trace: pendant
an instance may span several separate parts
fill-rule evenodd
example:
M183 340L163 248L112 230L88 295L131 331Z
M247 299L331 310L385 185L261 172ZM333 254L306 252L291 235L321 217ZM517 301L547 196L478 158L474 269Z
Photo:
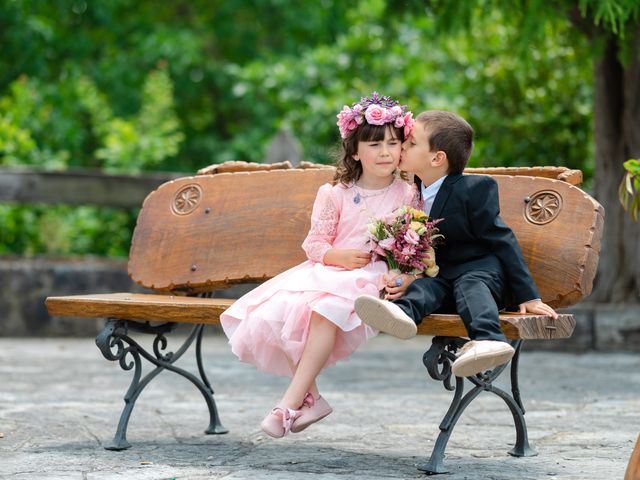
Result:
M353 201L355 204L359 204L361 201L361 197L359 192L358 191L354 197L353 196Z

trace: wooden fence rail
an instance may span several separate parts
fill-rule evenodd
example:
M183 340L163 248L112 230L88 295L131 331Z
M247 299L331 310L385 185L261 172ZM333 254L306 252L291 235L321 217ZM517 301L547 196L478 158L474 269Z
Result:
M58 172L47 172L24 168L13 168L0 167L0 202L61 204L78 205L93 205L123 208L133 208L140 207L145 197L162 183L186 175L183 173L147 173L139 175L113 175L91 170L73 170Z

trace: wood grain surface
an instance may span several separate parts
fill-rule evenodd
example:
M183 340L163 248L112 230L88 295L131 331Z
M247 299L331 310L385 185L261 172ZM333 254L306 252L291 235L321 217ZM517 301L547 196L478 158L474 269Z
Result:
M104 294L50 297L45 301L50 314L79 317L98 318L112 318L132 320L214 324L219 323L219 315L234 302L230 299L225 299L190 297L171 295L139 294L127 293Z
M204 298L169 295L120 293L108 294L84 295L58 297L50 297L45 301L51 315L60 315L93 318L116 318L125 320L158 321L189 323L218 324L220 315L234 302L230 299ZM556 322L544 316L511 314L502 314L500 317L502 330L509 339L541 339L568 338L572 333L575 326L575 321L572 315L560 315ZM425 318L418 328L418 333L422 335L467 336L466 330L460 317L456 315L430 315Z
M560 314L555 322L550 317L538 315L500 314L501 329L508 339L552 339L569 338L572 334L576 323L573 315L565 314ZM464 337L469 336L462 320L458 315L433 314L424 318L418 327L418 334L424 335Z
M224 288L240 283L266 280L306 259L301 245L308 231L311 209L318 187L332 178L332 169L290 169L188 177L165 184L148 196L140 213L133 238L129 266L130 275L137 283L161 292L180 291L199 292ZM575 304L590 293L596 271L604 215L602 207L584 191L565 182L541 177L494 175L499 187L502 219L513 229L544 301L557 308ZM176 214L172 206L175 199L186 188L195 188L201 192L199 202L189 214ZM533 206L543 217L544 223L534 223L527 215Z
M129 260L129 274L140 285L154 290L160 294L133 294L125 293L48 298L46 303L51 315L169 321L193 323L218 323L220 315L233 300L187 297L183 295L226 288L239 283L263 281L307 259L301 247L309 228L311 210L318 187L332 179L333 168L311 168L227 173L186 177L165 183L146 198L135 228ZM590 293L597 267L604 216L603 208L590 196L571 183L578 180L574 170L554 167L520 169L518 175L504 175L505 170L515 174L514 169L469 169L475 173L492 173L499 186L502 219L513 229L543 300L556 308L575 304ZM502 329L509 339L568 338L572 333L576 322L572 315L562 315L554 322L545 316L505 314L500 316ZM466 336L464 325L458 315L431 315L420 324L418 333L426 335ZM536 173L537 178L523 173Z

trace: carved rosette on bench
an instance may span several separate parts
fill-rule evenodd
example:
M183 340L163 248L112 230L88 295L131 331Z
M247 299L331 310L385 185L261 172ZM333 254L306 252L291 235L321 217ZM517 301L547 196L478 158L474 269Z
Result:
M152 294L121 293L47 298L49 314L109 319L97 342L105 357L134 372L112 449L128 448L126 427L137 397L154 377L166 369L184 376L202 393L209 407L210 423L207 433L225 433L219 421L211 387L205 374L201 356L202 333L205 326L219 323L219 315L234 301L213 297L211 292L241 283L263 281L306 260L301 245L308 231L311 209L318 187L333 177L332 168L291 169L284 165L270 171L248 171L245 165L233 164L225 167L244 171L210 174L226 168L207 168L201 175L171 181L161 186L146 198L134 232L129 261L129 274L139 284L156 292ZM575 186L582 177L579 171L553 167L524 169L469 169L468 173L493 175L499 186L502 219L513 229L543 300L556 309L572 305L590 294L598 260L604 213L602 207L590 196ZM465 380L451 377L451 364L457 351L467 340L464 324L458 315L430 315L418 327L418 334L435 336L423 359L429 375L455 393L452 403L440 426L441 431L428 463L419 468L429 473L446 472L443 461L446 444L462 412L482 392L490 392L501 397L512 413L516 429L516 440L511 455L522 456L536 454L528 442L523 406L518 388L518 361L523 340L568 338L576 323L572 315L562 314L555 323L545 316L504 313L500 315L502 330L517 350L510 364L511 394L497 387L493 381L507 369L507 365L467 378L472 388L464 395ZM176 323L193 323L194 329L185 343L172 353L167 351L167 334ZM195 342L199 377L176 367L174 363ZM151 352L146 352L129 334L130 329L156 336ZM155 369L142 379L140 372L142 359L150 363ZM162 321L156 328L147 322Z
M535 224L542 225L550 222L557 218L562 208L562 198L556 191L541 191L536 193L531 197L527 197L525 200L526 206L525 211L525 215L528 221Z
M202 187L197 184L192 184L184 187L176 193L171 204L172 211L179 215L187 215L194 211L202 199Z

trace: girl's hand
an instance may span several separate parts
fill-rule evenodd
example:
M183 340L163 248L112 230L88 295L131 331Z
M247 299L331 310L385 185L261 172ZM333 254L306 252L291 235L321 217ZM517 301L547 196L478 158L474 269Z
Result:
M340 266L348 270L352 270L356 268L361 268L367 265L371 260L372 255L370 252L366 252L355 249L329 249L324 257L324 263L328 265Z
M382 279L386 281L385 289L387 293L384 298L387 300L394 300L402 296L411 283L421 276L410 274L401 274L399 275L385 274Z

